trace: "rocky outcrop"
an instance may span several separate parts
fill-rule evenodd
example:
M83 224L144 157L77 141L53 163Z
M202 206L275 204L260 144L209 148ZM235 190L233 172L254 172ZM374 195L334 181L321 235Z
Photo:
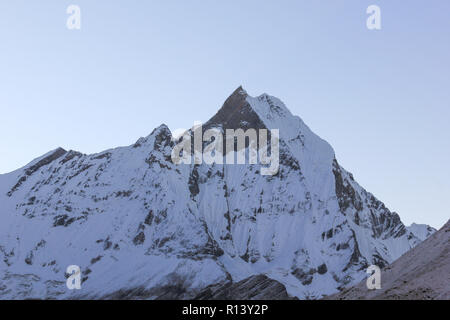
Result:
M235 283L229 282L225 283L215 284L207 287L194 298L196 300L289 300L294 299L287 294L286 288L282 284L263 275L256 275Z

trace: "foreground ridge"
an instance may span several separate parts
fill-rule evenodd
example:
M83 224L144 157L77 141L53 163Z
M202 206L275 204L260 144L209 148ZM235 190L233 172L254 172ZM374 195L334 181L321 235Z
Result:
M365 281L353 287L345 289L340 293L326 298L329 299L375 299L416 300L428 300L433 299L446 300L450 300L450 219L442 228L416 247L406 253L392 264L386 267L381 273L382 287L380 290L367 290Z

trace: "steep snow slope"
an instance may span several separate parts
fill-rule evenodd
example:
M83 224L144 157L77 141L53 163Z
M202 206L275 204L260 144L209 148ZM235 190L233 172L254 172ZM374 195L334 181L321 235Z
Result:
M440 230L432 235L422 243L406 253L392 264L382 270L381 277L381 290L367 290L366 280L356 286L349 288L338 294L326 298L329 299L405 299L409 300L414 299L433 299L450 300L450 220L446 225Z
M396 213L391 212L377 199L358 185L351 175L338 164L331 146L312 132L300 118L293 116L280 100L265 94L255 98L249 96L242 88L238 88L219 111L203 128L232 129L280 129L280 169L276 176L261 176L259 165L174 165L170 158L174 142L168 128L163 125L131 146L114 149L91 155L57 149L35 160L23 168L0 177L0 298L109 298L113 297L168 298L191 298L210 284L236 282L255 275L263 274L284 284L289 294L301 298L319 298L365 277L365 269L369 264L387 265L420 242L424 234L415 235L415 229L407 230ZM68 265L80 265L83 277L82 290L69 292L65 285L65 271Z
M407 227L407 230L414 234L416 236L421 240L423 241L432 235L432 234L437 231L433 228L427 225L423 224L419 224L413 223L411 226Z
M214 260L217 252L204 224L197 217L186 187L189 176L189 168L175 169L168 159L171 149L170 131L162 125L148 137L128 148L120 148L89 156L74 152L65 152L60 149L42 159L47 164L34 168L34 164L1 178L2 184L0 239L4 275L1 281L0 292L7 297L52 297L66 294L64 274L67 266L75 264L81 266L84 277L83 290L77 294L97 296L129 287L142 286L148 287L174 285L177 281L200 287L225 278L226 274ZM189 280L199 273L204 276Z

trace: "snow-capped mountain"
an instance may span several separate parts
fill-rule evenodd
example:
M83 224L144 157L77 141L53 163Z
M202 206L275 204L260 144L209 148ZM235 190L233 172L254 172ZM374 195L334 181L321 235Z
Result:
M340 166L330 145L315 134L277 98L265 94L251 98L242 88L238 88L203 129L280 129L280 164L278 175L266 176L260 174L261 165L182 165L175 165L171 160L171 151L175 144L169 129L164 124L131 146L118 148L91 155L59 149L50 152L18 170L0 177L0 298L148 298L192 298L210 285L236 283L252 276L263 275L284 285L289 295L301 298L320 298L366 277L365 268L372 264L387 265L418 244L428 235L419 228L407 229L398 216L356 182L351 174ZM81 291L66 289L66 268L70 265L81 266L83 282Z

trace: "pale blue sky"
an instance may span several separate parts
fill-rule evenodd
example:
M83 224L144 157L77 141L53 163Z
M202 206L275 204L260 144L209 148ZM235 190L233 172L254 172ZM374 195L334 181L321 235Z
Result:
M215 113L229 94L241 84L252 96L266 92L283 100L294 114L298 115L319 135L331 143L339 161L367 189L400 214L404 222L427 223L439 228L449 218L450 172L448 161L450 157L450 2L446 0L410 1L391 0L303 1L248 1L176 0L170 1L57 0L25 1L0 1L0 174L22 167L33 158L59 146L89 154L120 145L129 145L163 122L173 129L191 126L195 120L206 121ZM380 5L382 15L382 31L369 31L366 27L366 8L372 4ZM82 17L81 31L69 31L66 27L66 7L71 4L80 5Z

